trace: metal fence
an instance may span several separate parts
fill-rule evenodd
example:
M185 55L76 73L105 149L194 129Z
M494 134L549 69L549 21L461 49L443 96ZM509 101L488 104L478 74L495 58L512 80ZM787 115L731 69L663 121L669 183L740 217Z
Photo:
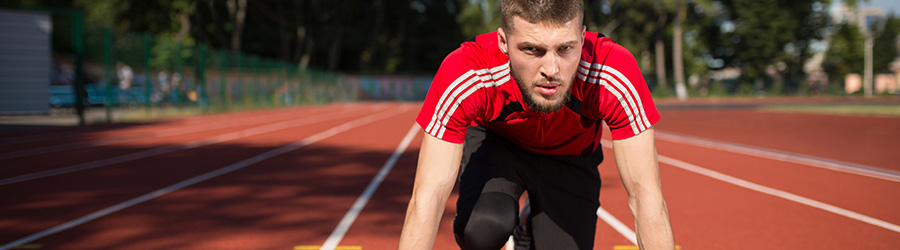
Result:
M106 108L107 119L111 121L116 109L169 109L192 108L207 112L213 112L285 106L373 100L422 100L430 84L431 77L381 76L356 76L311 69L301 69L297 64L249 54L213 48L184 39L179 40L168 36L120 31L107 27L85 26L82 12L76 10L44 9L52 18L52 68L49 105L56 107L74 107L83 122L84 109Z

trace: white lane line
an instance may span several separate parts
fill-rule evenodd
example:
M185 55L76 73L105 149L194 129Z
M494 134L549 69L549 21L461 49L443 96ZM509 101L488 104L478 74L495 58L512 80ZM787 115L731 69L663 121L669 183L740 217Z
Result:
M713 149L775 160L794 163L842 172L896 182L900 182L900 172L869 166L845 162L805 155L738 144L694 137L667 132L657 131L656 135L658 139L682 144L686 144Z
M0 138L0 145L34 142L56 139L68 138L77 136L81 134L90 133L101 132L108 129L94 129L89 128L85 129L78 129L74 131L67 131L51 132L33 135L5 138ZM207 124L214 124L228 121L235 120L235 117L241 117L241 115L237 115L233 114L210 115L208 119L198 120L193 119L186 121L177 121L178 119L173 123L179 126L187 126ZM259 115L259 117L245 117L240 119L267 119L271 117L283 116L283 112L282 114L267 114ZM112 129L119 129L115 125Z
M331 113L314 118L306 117L298 119L280 122L228 133L212 137L185 143L161 147L119 156L79 164L12 177L4 179L0 179L0 185L5 185L58 175L90 169L134 160L167 153L209 145L280 130L292 127L305 125L358 115L355 113Z
M822 202L814 200L798 195L758 184L724 174L665 156L659 155L659 162L674 166L689 171L693 172L749 189L792 201L815 208L853 219L899 233L900 233L900 226L855 212L832 205Z
M407 148L411 141L420 130L418 124L413 125L402 140L391 156L378 173L354 203L350 209L341 220L337 226L327 239L320 250L334 250L338 245L356 219L371 197L386 177L402 154Z
M601 207L598 207L597 212L598 217L604 221L623 236L631 242L636 245L638 244L636 240L636 233L629 227L623 223L614 216L607 211ZM612 142L608 140L602 139L600 144L604 147L608 148L612 148Z
M615 229L618 232L631 242L637 246L636 236L635 232L619 220L609 213L604 209L602 207L598 207L597 214L599 218L600 218Z
M145 133L141 133L109 138L103 138L86 141L75 142L28 149L4 153L0 154L0 160L51 153L68 150L122 143L144 139L166 137L225 128L271 122L278 119L276 118L287 116L283 114L273 114L257 117L252 117L236 120L218 121L207 124L202 124L191 126L173 128L160 131Z
M787 192L754 183L724 174L692 164L668 157L662 155L658 155L658 162L663 163L732 184L759 192L767 194L792 201L866 223L900 233L900 226L881 220L858 213L832 205ZM617 231L633 243L637 245L634 231L600 207L597 212L598 216L609 224ZM602 139L601 143L603 147L612 148L612 142L608 140Z
M270 158L298 149L348 130L383 119L401 113L394 110L389 110L348 122L325 131L317 133L302 140L277 148L247 159L184 181L166 187L129 200L103 209L57 226L25 237L9 243L1 247L0 250L8 250L33 241L71 228L147 201L197 183L235 171Z

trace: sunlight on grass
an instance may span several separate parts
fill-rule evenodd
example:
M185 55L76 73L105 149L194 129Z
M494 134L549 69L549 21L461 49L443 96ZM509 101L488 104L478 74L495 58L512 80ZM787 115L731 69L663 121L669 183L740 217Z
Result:
M869 116L892 117L900 117L900 104L841 104L839 105L775 105L762 107L761 110L771 112L796 113L828 114L835 115L850 115Z

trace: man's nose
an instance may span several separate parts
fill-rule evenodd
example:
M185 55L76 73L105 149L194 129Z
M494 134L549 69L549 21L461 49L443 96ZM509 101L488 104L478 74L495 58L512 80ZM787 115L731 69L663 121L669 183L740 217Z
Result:
M560 60L559 56L553 53L547 53L543 59L543 61L540 70L541 75L546 78L553 78L557 76L560 72L559 64Z

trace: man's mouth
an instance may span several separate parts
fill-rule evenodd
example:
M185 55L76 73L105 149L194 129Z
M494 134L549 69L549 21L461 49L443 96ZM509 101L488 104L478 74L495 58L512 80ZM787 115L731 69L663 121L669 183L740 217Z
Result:
M560 86L560 84L555 82L546 82L537 85L537 88L540 94L546 97L548 97L554 95L559 90Z

